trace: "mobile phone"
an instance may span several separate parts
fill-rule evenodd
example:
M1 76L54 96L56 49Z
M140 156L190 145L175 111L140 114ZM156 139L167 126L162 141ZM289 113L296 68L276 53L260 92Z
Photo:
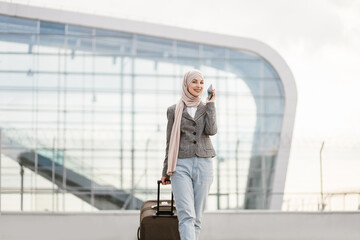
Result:
M211 100L211 99L213 96L212 89L213 91L212 84L210 84L209 88L207 90L209 100Z

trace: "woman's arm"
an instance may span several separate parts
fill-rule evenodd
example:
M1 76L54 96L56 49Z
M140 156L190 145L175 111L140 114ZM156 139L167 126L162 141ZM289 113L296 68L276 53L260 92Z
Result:
M206 104L206 109L205 124L204 133L207 135L215 135L217 132L216 113L215 104L216 94L216 90L214 89L212 90L213 96L209 101L209 97L207 97Z
M169 177L171 176L167 175L168 161L168 154L170 138L171 133L173 124L174 122L174 114L170 108L172 107L170 106L167 110L167 119L168 119L166 135L166 148L165 159L163 163L163 166L162 177L171 178Z
M204 133L211 136L216 134L217 132L216 113L215 104L216 103L211 101L206 103L206 109L205 124Z

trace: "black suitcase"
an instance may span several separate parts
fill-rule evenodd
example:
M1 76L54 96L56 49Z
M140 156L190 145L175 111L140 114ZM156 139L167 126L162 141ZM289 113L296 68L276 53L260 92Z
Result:
M176 207L174 203L173 194L171 200L160 200L160 188L161 180L157 181L158 186L157 200L151 200L147 201L142 205L140 213L140 225L138 229L137 236L138 240L180 240L180 237L178 229L178 223Z

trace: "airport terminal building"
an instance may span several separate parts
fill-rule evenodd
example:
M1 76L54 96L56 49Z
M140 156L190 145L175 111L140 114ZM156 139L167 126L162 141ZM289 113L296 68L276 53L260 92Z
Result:
M216 104L218 131L211 139L217 155L213 160L214 178L208 201L207 209L281 209L297 102L297 91L293 76L287 64L275 50L263 43L256 40L117 18L1 2L0 7L0 112L1 146L0 177L1 209L12 211L85 211L123 209L139 209L143 201L156 198L156 181L160 179L166 144L167 107L177 102L181 96L181 85L184 73L191 68L200 69L204 74L205 90L212 83L217 92ZM206 91L203 91L202 100L206 100Z

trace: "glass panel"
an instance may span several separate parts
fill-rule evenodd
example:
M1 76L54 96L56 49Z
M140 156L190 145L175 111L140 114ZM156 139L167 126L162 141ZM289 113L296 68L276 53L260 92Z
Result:
M177 61L177 63L181 65L181 69L183 70L179 71L183 74L182 75L188 70L195 68L198 69L200 68L201 60L196 58L188 58L178 57L176 61Z
M0 54L0 62L1 60L0 68L3 72L3 74L8 71L13 72L16 74L22 73L23 77L32 75L34 70L33 67L35 60L34 56L26 54ZM4 82L8 82L6 80L2 79L0 81ZM10 76L11 73L8 73L7 76ZM31 74L30 72L28 73L29 70L32 70Z
M85 36L77 36L69 35L67 38L67 46L70 50L71 48L71 57L72 59L76 57L78 55L85 54L89 54L90 51L91 53L93 46L93 40L90 34L90 36L83 37Z
M142 57L142 56L147 57L160 57L167 58L172 57L174 56L173 51L174 53L173 46L173 41L171 40L156 38L151 37L142 35L137 35L137 46L136 44L137 52L137 56Z
M279 97L282 95L281 90L280 82L279 79L267 79L262 82L264 95L267 97Z
M263 77L262 74L262 61L259 59L250 60L246 59L242 60L236 60L231 60L229 63L229 70L235 73L238 77L247 78L259 78Z
M61 53L60 49L62 49L64 52L65 46L65 37L62 35L40 35L39 39L39 43L38 50L33 52L46 53L51 53L56 54Z
M156 66L156 62L151 59L144 59L136 58L135 61L135 71L137 74L141 74L146 76L147 75L155 75L157 71Z
M74 35L81 36L85 37L90 38L92 37L93 29L91 28L80 26L74 25L70 25L69 23L68 27L68 31L67 29L68 36L72 36Z
M23 18L12 17L10 16L0 15L0 32L11 33L9 32L16 33L37 33L37 20L31 20Z
M271 114L282 114L284 110L284 106L283 102L284 102L282 98L276 98L268 97L268 99L267 97L263 103L263 109L264 113Z
M46 34L61 35L65 35L65 24L62 24L50 22L40 21L40 34Z
M0 41L2 41L0 47L0 51L7 52L13 52L18 53L16 52L28 53L32 53L34 48L34 46L37 42L37 38L36 35L26 34L17 34L19 33L12 34L8 34L0 33Z
M207 45L203 45L202 48L202 57L206 59L211 58L216 58L225 59L226 57L226 49L224 48L212 46Z
M132 34L112 31L100 29L96 29L96 52L112 54L124 54L128 55L132 53L132 48L133 36Z
M267 61L263 60L263 77L266 78L276 78L280 83L278 75L275 70Z
M233 60L237 59L242 60L255 60L259 58L255 55L251 53L241 51L232 49L228 49L228 55L229 59Z
M92 75L94 71L95 57L84 53L79 53L75 51L71 54L71 55L66 57L66 63L65 67L68 74L71 74L79 76L83 76L89 79L90 79L90 75Z
M226 66L226 62L225 59L205 59L201 62L207 67L206 72L205 69L201 68L208 76L226 76L225 71L221 71L221 70L225 70Z

